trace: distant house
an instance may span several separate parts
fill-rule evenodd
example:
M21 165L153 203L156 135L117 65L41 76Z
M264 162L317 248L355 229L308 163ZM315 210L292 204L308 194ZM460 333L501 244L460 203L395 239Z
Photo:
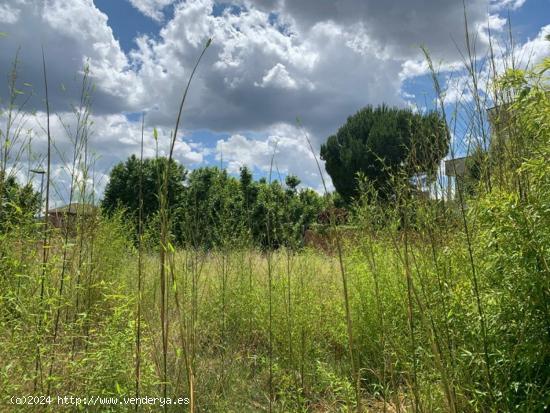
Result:
M466 163L469 157L460 157L456 158L445 160L445 174L447 178L447 199L453 199L456 191L453 192L452 187L456 188L456 184L457 180L463 180L467 173ZM454 185L452 185L453 179L454 181Z
M84 220L81 222L88 222L96 216L99 208L91 204L77 203L71 203L70 205L66 205L58 208L48 210L48 220L53 227L60 228L68 228L71 232L75 232L79 219Z

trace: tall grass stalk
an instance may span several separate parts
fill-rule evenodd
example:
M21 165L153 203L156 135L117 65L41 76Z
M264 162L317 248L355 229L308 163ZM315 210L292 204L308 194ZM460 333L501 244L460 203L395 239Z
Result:
M268 344L269 374L269 412L271 413L273 408L274 391L273 382L273 290L273 246L271 222L272 210L272 206L271 191L269 192L268 203L266 224L267 236L267 248L266 255L268 275L268 333L269 337ZM276 153L278 141L277 143L276 141L270 161L269 176L268 182L271 187L272 179L272 175L274 160Z
M18 169L18 165L21 161L28 140L25 133L25 129L28 117L26 111L26 107L32 95L31 93L27 93L23 101L19 104L19 97L26 94L18 88L19 48L15 55L8 77L8 84L9 98L7 104L7 115L4 131L0 130L0 200L3 196L4 192L4 186L7 179L16 175ZM0 203L0 214L4 207L3 203ZM3 109L0 114L4 115Z
M176 307L178 318L178 322L180 343L180 347L183 355L185 372L187 377L189 401L189 411L192 413L196 412L195 391L195 385L192 350L188 332L189 328L186 320L183 306L180 302L179 293L181 287L178 287L177 279L175 275L175 263L174 256L170 255L170 270L172 277L172 288L174 295L174 300Z
M44 219L43 227L42 252L42 266L40 284L39 312L38 327L37 329L39 334L42 334L43 312L42 306L44 301L45 281L48 263L50 246L49 243L49 218L48 213L49 209L50 187L51 163L51 144L50 121L50 112L46 63L44 49L42 46L42 62L43 76L45 95L46 119L47 148L46 163L46 183L45 202L43 219ZM34 391L36 391L38 378L40 378L40 387L43 391L43 385L41 363L41 351L40 342L38 342L35 366L35 370Z
M142 290L143 268L143 170L144 136L145 113L142 114L140 147L139 180L139 190L138 225L138 263L137 274L137 291L136 328L135 349L136 353L135 370L135 392L136 398L140 398L141 364L141 340L142 330L141 326L142 318ZM136 411L139 411L139 405L136 404Z
M479 287L479 282L474 258L472 241L467 218L463 187L460 179L456 179L456 193L458 197L460 211L463 229L465 234L474 296L475 298L482 338L484 363L487 380L487 390L491 395L493 391L493 384L486 323L483 304L481 300L481 295ZM436 95L437 102L445 123L445 128L449 142L452 142L450 130L448 123L444 99L438 76L429 53L427 49L423 47L422 50L425 56L431 75ZM450 149L451 158L455 159L455 153L452 143ZM455 162L452 163L454 176L458 176Z
M55 358L55 350L58 337L63 301L65 282L69 264L69 249L73 247L69 245L69 239L72 225L70 221L71 210L78 182L78 162L83 147L87 144L89 121L91 106L91 93L93 88L89 81L89 67L85 65L81 89L79 106L75 108L76 124L75 134L72 140L73 145L72 150L73 151L70 172L69 170L70 179L68 205L69 210L64 213L63 238L63 243L62 264L59 285L57 293L55 313L52 336L52 343L53 349L51 353L47 390L46 394L49 396L51 392L52 375L54 370ZM69 126L63 125L68 135L71 140L71 132ZM76 209L77 217L78 220L78 209Z
M95 213L92 209L94 204L93 199L94 188L88 188L88 182L90 175L89 139L91 134L88 125L83 129L82 148L79 156L78 169L83 175L77 182L78 194L79 203L76 208L76 237L78 241L78 252L76 282L74 291L75 297L75 303L73 311L72 320L74 326L81 314L82 276L89 277L90 264L89 255L92 244L90 241L90 235L94 231L93 227L94 223L92 218L95 218ZM74 360L78 340L81 335L81 331L74 335L72 342L71 357L71 361ZM89 102L87 107L91 107L91 102ZM84 122L88 123L87 118Z
M163 171L162 185L159 190L160 238L160 274L161 306L160 313L162 336L162 384L162 395L167 398L167 386L168 382L167 371L168 343L168 333L169 321L166 268L166 256L174 249L170 240L170 228L171 224L170 207L168 204L168 186L170 170L170 166L173 159L173 153L183 108L189 88L197 68L206 51L210 45L212 40L209 38L193 68L183 94L179 107L175 128L171 135L168 158ZM165 411L167 410L167 406L165 406Z
M412 274L409 259L409 218L407 208L408 194L406 189L402 188L400 196L398 195L397 203L399 211L399 217L402 223L403 241L404 248L402 262L406 280L407 288L407 315L409 331L410 345L410 355L412 359L412 391L414 399L414 409L415 413L423 411L419 393L417 345L416 341L413 296L413 287L414 289ZM405 199L399 199L402 195Z
M331 213L329 219L329 224L334 234L338 258L338 262L342 283L347 333L349 354L350 358L356 398L356 408L357 412L362 412L361 387L361 378L356 359L354 349L353 330L353 326L350 309L350 301L348 289L348 282L347 275L345 270L341 235L337 227L336 217ZM325 180L318 160L310 139L302 126L299 118L297 118L297 122L307 142L313 157L314 157L322 183L325 195L328 197L328 192Z
M378 321L378 326L380 345L382 352L383 363L381 375L381 383L383 402L383 412L387 413L387 397L388 399L387 385L388 365L391 366L392 361L391 354L387 355L386 327L384 313L384 305L382 299L380 288L380 278L379 271L376 260L376 256L374 248L375 242L374 238L375 228L373 224L379 215L377 209L367 204L366 212L364 216L360 215L360 221L366 224L364 231L366 234L366 254L367 262L371 272L374 286L374 296ZM361 192L369 197L372 190L368 185L363 186L364 182L359 179L359 184L361 187ZM397 398L395 405L398 412L400 411L400 403ZM393 378L393 374L389 375L394 388L396 387Z

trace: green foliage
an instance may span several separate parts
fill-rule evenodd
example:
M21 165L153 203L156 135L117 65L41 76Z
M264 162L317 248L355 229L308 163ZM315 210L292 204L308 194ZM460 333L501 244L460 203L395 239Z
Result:
M110 178L105 190L101 208L109 215L121 208L126 211L131 219L136 220L139 204L140 174L142 177L143 199L143 212L145 221L159 211L158 189L166 166L166 160L162 158L150 159L145 159L140 167L140 160L133 154L127 160L116 165L110 172ZM169 195L168 204L170 208L175 208L180 201L184 188L183 184L187 173L184 167L172 160L170 167L168 190Z
M383 105L375 108L368 106L349 117L344 125L321 146L321 157L326 163L326 168L338 193L348 202L354 197L358 195L357 174L361 173L372 182L380 195L385 198L391 197L394 192L389 179L403 169L408 178L420 173L433 177L440 160L447 154L449 142L443 121L437 113L419 114L407 109L390 108Z
M547 90L549 77L544 78L550 62L546 60L534 72L508 71L501 80L506 87L515 88L516 98L509 108L515 133L508 138L530 143L517 154L522 157L521 162L509 164L518 166L510 174L521 180L522 191L515 185L507 186L481 198L474 212L479 218L480 228L479 249L484 251L483 263L490 295L490 315L495 334L495 346L498 350L497 377L503 403L517 411L542 411L548 408L548 378L550 374L550 313L548 305L550 301L550 181L550 97Z
M246 241L246 223L243 213L243 199L238 180L237 180L218 168L213 167L195 169L189 174L182 200L179 205L175 218L177 225L177 237L181 243L192 246L209 248L216 247L224 248L239 245L244 237Z
M12 228L16 228L26 222L31 222L39 212L40 208L40 193L36 192L30 183L25 185L20 185L13 176L4 180L0 174L0 232L4 232Z
M270 184L265 180L254 181L251 172L245 167L241 169L240 180L215 167L198 168L188 173L179 165L174 162L171 169L169 189L169 204L172 209L172 232L178 244L200 248L224 248L248 245L276 248L282 246L296 248L300 246L303 231L316 221L318 214L326 203L317 193L309 189L298 189L299 179L293 175L286 176L286 189L276 180ZM102 203L103 208L109 215L121 207L130 219L137 223L139 203L139 160L134 156L114 167ZM144 160L143 175L144 220L149 245L154 245L158 239L159 223L158 182L162 166L162 160ZM269 219L270 237L266 236Z
M330 229L342 246L340 256L300 247L301 231L315 221L320 211L337 210L344 202L337 193L323 197L299 187L299 178L290 175L282 182L255 181L246 167L238 179L217 168L201 168L188 173L178 164L170 164L169 213L161 217L157 197L165 160L144 160L143 168L134 156L114 169L103 206L106 215L96 217L77 216L77 230L70 234L51 227L45 237L34 219L39 200L30 186L23 187L14 180L2 180L0 248L0 402L2 411L34 410L7 404L11 395L126 396L162 397L164 388L170 397L195 396L194 411L229 412L266 411L295 412L350 411L362 404L368 411L465 412L536 412L550 409L550 380L550 102L548 94L550 59L532 71L513 70L505 73L496 85L512 98L507 102L498 156L478 147L468 166L470 182L457 186L458 200L415 197L409 179L437 162L444 148L435 144L434 154L424 154L416 133L428 136L439 127L440 117L433 115L430 122L393 109L368 109L340 130L360 157L348 148L342 152L357 169L357 186L352 188L352 225ZM149 249L136 248L134 235L139 197L139 178L143 169L147 247L159 248L161 221L170 215L173 238L167 239L165 277L160 280L159 262ZM163 305L169 318L159 320L161 282L167 283ZM75 406L52 405L44 411L75 411ZM96 411L135 411L102 405ZM140 411L159 411L159 404L140 406ZM367 149L357 137L365 124ZM375 111L383 112L384 125L375 120Z

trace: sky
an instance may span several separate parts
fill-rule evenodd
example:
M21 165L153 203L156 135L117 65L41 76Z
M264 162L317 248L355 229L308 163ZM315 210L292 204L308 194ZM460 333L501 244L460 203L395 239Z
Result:
M52 119L52 135L55 141L53 176L58 184L54 197L57 204L65 199L72 141L75 131L74 108L78 106L84 66L88 66L93 89L89 147L94 166L94 185L99 199L112 167L132 154L140 154L141 116L145 113L145 156L155 156L154 128L158 131L159 153L167 153L180 99L195 61L209 38L213 40L194 78L184 109L174 153L176 160L191 169L203 166L221 165L234 175L246 164L257 178L268 175L272 154L279 175L298 174L303 186L322 191L321 180L306 138L310 139L315 150L352 115L366 105L386 104L422 110L430 109L433 90L421 46L427 47L440 72L449 105L469 97L460 58L465 49L464 4L459 0L241 0L217 2L209 0L0 0L0 83L0 105L5 109L9 95L6 82L16 56L22 129L32 143L32 156L21 156L29 166L41 166L46 147L42 49L46 59ZM533 64L549 54L549 43L543 39L550 31L550 0L465 0L469 28L479 56L486 54L490 30L496 49L504 50L509 26L513 34L515 54L522 65ZM0 115L0 129L5 130L6 113Z

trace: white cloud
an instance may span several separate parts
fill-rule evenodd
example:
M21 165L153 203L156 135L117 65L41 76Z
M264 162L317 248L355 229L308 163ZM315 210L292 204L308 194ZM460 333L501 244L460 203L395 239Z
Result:
M285 89L297 89L298 87L297 82L291 77L283 64L278 63L267 71L263 77L260 83L254 82L255 86L264 87L270 87L268 86L279 87Z
M485 22L478 23L477 28L477 35L478 41L482 46L486 46L493 42L493 45L499 41L499 36L508 23L507 18L502 17L497 14L489 14Z
M429 69L428 62L424 59L419 59L415 60L407 60L402 64L401 69L399 76L401 80L404 80L420 76L429 73Z
M19 49L19 68L18 78L33 84L36 98L29 101L30 109L41 109L43 105L41 46L45 50L50 86L50 102L54 110L67 110L72 99L77 99L80 93L79 86L74 80L76 74L81 74L84 66L89 65L95 87L94 98L96 111L113 113L123 110L128 110L128 105L132 103L133 97L141 91L142 85L129 60L114 37L111 29L107 23L107 16L98 10L91 0L62 0L24 1L20 0L14 3L10 3L10 7L17 8L19 16L19 22L4 25L1 30L8 35L2 39L2 52L0 56L0 67L9 69ZM4 0L0 0L0 6L5 7ZM61 83L66 86L62 92Z
M17 22L19 18L20 10L16 8L11 7L7 4L0 4L0 21L1 23L12 24L17 23Z
M465 104L471 102L474 98L472 93L471 80L470 75L461 73L459 76L447 76L446 83L446 89L444 92L444 102L449 105L453 105L457 103Z
M219 162L223 154L224 163L230 173L237 173L242 166L247 166L261 171L267 175L271 172L272 181L279 179L279 173L284 175L293 174L298 175L305 185L319 190L320 178L315 156L310 149L303 131L295 127L284 124L273 125L265 138L259 139L250 138L239 134L235 134L224 140L218 140L216 148L216 157ZM333 188L330 179L324 171L324 162L318 159L325 177L331 190Z
M141 123L129 121L123 114L91 116L88 137L88 161L94 165L93 173L103 178L95 181L97 194L101 194L107 182L110 169L117 163L124 160L133 154L139 157L141 141ZM73 113L61 113L50 118L51 126L51 135L54 146L52 150L52 176L57 184L55 198L67 201L74 148L74 132L76 128L76 119ZM32 136L32 149L35 155L31 158L30 162L44 168L47 139L44 129L46 122L46 116L44 112L39 112L28 118L27 127L33 130ZM205 152L202 144L188 141L183 135L176 142L174 148L174 159L182 164L187 168L203 164ZM153 127L147 127L144 131L144 157L151 158L156 155L157 143L153 137ZM160 156L168 156L170 141L170 132L168 128L161 127L157 129L158 135L158 151ZM20 160L20 164L26 164L29 160L26 156Z
M520 66L531 66L541 62L550 55L550 43L547 39L550 34L550 24L542 27L536 37L527 41L519 46L515 51L515 57L516 61Z
M163 10L168 6L175 2L177 0L128 0L133 6L143 14L158 22L162 22L165 16L164 15Z
M491 64L487 61L485 65L479 65L478 76L478 88L484 93L490 94L491 86L491 82L495 75L493 72L493 66L497 76L503 74L507 68L514 67L520 69L532 68L539 63L546 57L550 55L550 43L545 37L550 34L550 24L541 28L536 37L521 44L516 46L513 54L509 54L505 50L501 52L497 51ZM454 103L458 101L470 102L473 98L471 80L469 75L465 73L464 68L459 68L454 77L449 77L447 84L448 89L446 99L446 103Z
M212 2L207 0L177 4L173 19L161 30L159 39L139 38L139 48L131 54L140 67L139 76L146 88L140 98L146 106L150 101L158 102L158 109L151 119L158 123L171 122L190 68L208 37L212 36L214 41L199 71L191 90L186 108L187 127L196 127L230 131L264 128L270 124L284 122L291 123L296 116L308 111L316 134L320 134L320 140L351 112L366 104L369 99L397 103L401 100L395 88L390 86L399 82L395 75L398 67L394 61L381 61L364 50L350 47L342 47L342 43L355 38L352 30L344 30L331 23L320 23L307 32L298 34L293 26L289 33L280 30L267 13L253 9L241 11L238 15L227 12L215 17L211 14ZM327 99L336 100L333 107L326 106Z
M94 150L102 157L98 164L105 173L112 164L139 150L139 125L129 121L120 113L148 111L146 156L154 154L154 145L151 141L152 126L157 126L161 138L160 151L166 151L166 142L173 126L182 92L196 58L209 36L215 39L198 71L184 108L182 130L206 129L231 135L223 144L224 156L234 170L239 163L249 163L265 172L274 141L278 142L277 166L282 170L297 174L310 185L317 188L319 180L314 161L292 122L299 115L309 130L315 147L342 124L348 116L367 104L403 105L408 98L401 89L404 81L428 73L419 46L426 45L442 72L458 71L460 57L452 41L463 39L463 11L461 2L434 0L412 0L390 7L383 0L342 0L338 2L259 0L234 0L242 8L232 8L213 16L213 0L129 0L132 6L163 25L158 35L140 35L132 52L125 55L108 24L107 16L95 7L92 0L46 0L42 2L19 0L0 0L0 15L7 38L1 40L0 67L9 68L17 47L21 46L21 79L35 85L36 98L27 109L43 110L40 43L45 46L50 84L50 96L54 110L63 114L78 98L78 82L71 81L88 61L96 89L94 93L95 133L93 141ZM471 26L479 35L479 51L485 51L487 37L482 37L488 27L498 34L506 23L498 13L505 8L521 7L523 0L480 0L467 5ZM183 140L176 144L176 157L186 165L201 164L211 148ZM549 48L542 38L545 28L538 37L516 48L517 59L539 61ZM165 21L164 9L174 3L174 14L170 21ZM458 95L449 90L447 99L458 99ZM464 83L458 82L456 90L464 89ZM66 84L66 92L61 92L60 83Z
M503 30L507 23L507 19L496 14L490 14L488 17L488 22L487 26L492 30L501 31Z
M298 114L306 118L316 140L324 139L351 113L368 103L404 104L399 91L402 80L425 72L425 64L419 61L419 43L433 43L434 53L442 48L439 41L444 37L449 50L449 34L463 29L461 24L430 26L429 37L422 29L427 21L436 20L436 16L452 16L452 21L461 20L462 8L438 3L427 5L417 0L407 7L389 10L374 0L368 0L369 12L355 1L345 0L337 7L319 8L316 2L306 1L297 4L270 2L270 9L257 2L248 2L248 7L213 16L213 0L183 1L174 6L174 15L155 38L144 35L137 39L137 48L128 56L124 54L107 23L107 17L96 8L90 0L49 0L45 9L29 3L22 15L27 20L20 27L43 27L48 62L57 62L50 71L60 84L62 78L78 71L87 60L97 87L96 110L105 113L150 109L149 122L162 125L172 124L181 94L192 66L207 38L213 36L214 42L198 72L185 107L185 127L234 132L264 128L274 123L291 123ZM133 5L154 15L168 4L169 0L133 0ZM40 85L40 64L27 66L33 71L32 81ZM28 43L34 43L25 31L15 26L16 36ZM474 21L481 20L480 8L477 4L470 12ZM40 55L35 41L33 48L24 54L28 57ZM398 27L390 31L390 22ZM66 100L66 96L59 96L59 102ZM272 10L279 11L278 15L269 14ZM381 30L372 30L370 23Z
M516 10L520 8L525 4L526 0L491 0L491 8L498 10L506 9L511 10Z

